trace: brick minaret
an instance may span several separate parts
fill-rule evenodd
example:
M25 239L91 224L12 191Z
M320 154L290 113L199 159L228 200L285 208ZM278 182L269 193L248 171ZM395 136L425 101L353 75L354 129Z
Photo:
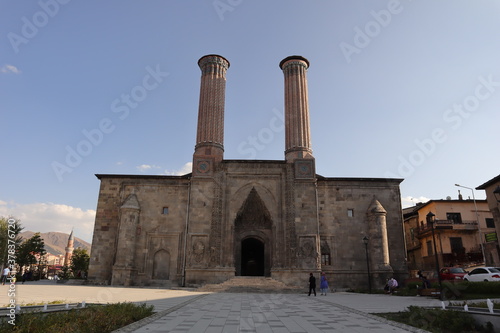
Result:
M207 55L199 59L198 64L202 72L201 81L199 106L197 132L193 170L194 175L209 174L212 170L212 162L219 162L223 159L224 117L226 72L230 65L228 61L223 57L218 55Z
M67 246L65 249L65 253L64 264L65 266L69 266L71 262L71 259L74 248L74 243L73 230L72 230L69 236Z
M303 57L299 56L290 56L280 61L280 68L283 70L285 83L285 157L288 162L292 162L297 159L313 159L311 146L308 95L307 80L306 73L309 66L309 61Z

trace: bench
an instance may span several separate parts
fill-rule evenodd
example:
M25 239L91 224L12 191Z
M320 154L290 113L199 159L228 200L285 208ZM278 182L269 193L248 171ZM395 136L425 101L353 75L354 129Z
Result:
M438 297L439 299L440 295L440 290L436 288L427 288L423 289L418 289L418 294L421 296L425 296Z

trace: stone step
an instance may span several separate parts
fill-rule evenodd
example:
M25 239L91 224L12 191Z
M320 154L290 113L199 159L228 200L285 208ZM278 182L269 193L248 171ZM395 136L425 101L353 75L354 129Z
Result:
M282 282L268 277L255 277L239 276L230 279L220 284L207 284L198 289L199 291L216 292L263 292L290 293L299 292L300 288L289 286Z

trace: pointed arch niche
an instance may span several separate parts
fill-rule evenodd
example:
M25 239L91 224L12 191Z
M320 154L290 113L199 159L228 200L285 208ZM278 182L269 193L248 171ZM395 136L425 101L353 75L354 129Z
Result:
M271 269L273 222L269 211L256 189L253 187L237 213L234 222L234 252L236 276L270 276Z
M170 256L169 252L163 249L159 249L154 255L153 257L153 261L152 280L169 280L170 260Z

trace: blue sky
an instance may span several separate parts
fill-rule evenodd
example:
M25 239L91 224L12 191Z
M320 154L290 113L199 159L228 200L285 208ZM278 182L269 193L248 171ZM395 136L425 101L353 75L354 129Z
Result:
M93 174L180 174L189 172L195 141L200 79L197 60L205 54L220 54L231 62L227 77L225 123L225 159L284 159L284 131L280 130L283 108L283 75L277 64L288 55L302 55L310 61L308 75L312 144L318 174L329 177L388 177L405 178L401 188L404 207L421 200L457 197L457 183L474 188L499 174L498 138L500 119L500 37L500 3L496 1L292 1L205 0L199 1L98 1L54 0L27 1L1 0L0 5L0 121L2 125L0 188L0 216L12 215L20 219L27 230L70 232L73 227L77 236L90 242L100 182ZM476 198L484 198L484 191L475 191ZM461 189L465 197L471 196L471 190Z

